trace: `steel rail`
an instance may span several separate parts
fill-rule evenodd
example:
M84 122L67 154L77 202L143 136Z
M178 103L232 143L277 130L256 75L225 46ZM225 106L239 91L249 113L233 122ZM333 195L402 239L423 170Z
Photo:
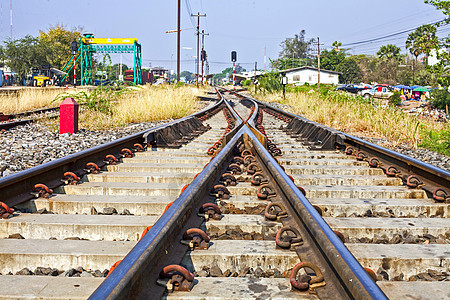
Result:
M260 138L255 135L255 132L263 136L252 121L247 132L257 153L272 176L275 180L299 218L307 228L319 248L330 263L331 268L335 271L342 283L350 293L349 296L355 299L387 299L386 295L382 291L371 278L353 255L342 242L309 201L300 191L264 146L259 142ZM250 101L254 102L256 105L265 106L267 105L249 97L245 97Z
M252 98L235 93L240 96L254 101L259 104L261 108L266 108L291 118L299 120L302 122L311 124L316 127L328 132L335 137L333 141L334 145L329 149L338 149L342 151L348 147L352 147L354 153L362 151L367 155L367 159L374 157L378 159L381 163L379 167L385 172L387 167L394 166L400 171L403 181L406 181L408 176L415 175L419 177L424 184L421 188L427 192L430 197L437 188L444 188L449 198L450 196L450 172L447 171L418 160L361 139L331 128L309 120L305 118L282 110Z
M184 245L181 250L176 248L180 246L181 234L187 229L188 225L199 227L202 221L199 217L196 221L188 219L196 216L195 209L201 205L201 200L205 198L216 180L220 176L224 163L232 158L234 148L238 142L240 133L244 129L243 124L226 100L221 96L221 102L226 105L236 119L238 131L232 131L227 134L229 142L223 148L178 197L170 207L158 220L148 232L136 245L94 292L89 299L122 299L130 297L152 299L159 299L164 291L164 288L156 286L157 275L161 269L157 263L162 261L179 264L186 249Z
M283 192L287 200L310 233L318 247L329 262L330 266L335 272L342 283L350 293L351 298L358 299L388 299L381 290L375 283L356 259L341 241L308 200L300 191L267 150L256 138L252 138L253 132L249 132L254 148L266 166L271 175L276 181Z
M91 296L90 299L117 299L127 297L144 297L159 298L165 290L163 288L157 289L154 283L158 272L161 268L160 262L164 260L166 264L173 263L180 263L183 255L183 251L173 249L180 238L180 232L184 232L188 224L199 227L202 221L198 218L193 223L192 216L207 192L221 172L224 163L231 158L233 148L241 137L247 142L251 143L259 156L296 212L298 216L306 226L323 256L327 259L347 291L349 291L349 297L356 299L387 299L383 293L318 213L279 166L260 141L264 137L253 125L245 126L241 123L238 131L229 132L233 136L230 141L194 180L150 230ZM259 109L255 109L251 117L256 118ZM233 112L232 108L225 102L228 108ZM174 252L178 254L175 259ZM255 108L259 105L255 102Z
M63 174L69 171L78 173L78 175L83 174L86 163L93 162L100 166L105 164L103 161L106 155L111 154L117 155L125 147L131 147L136 143L146 144L144 136L152 133L156 133L166 128L178 125L193 119L204 115L223 105L224 101L220 101L214 105L192 115L172 121L126 137L73 154L52 161L8 176L0 179L0 200L9 206L13 206L34 198L30 193L35 184L42 183L53 189L55 187L62 185L61 179Z

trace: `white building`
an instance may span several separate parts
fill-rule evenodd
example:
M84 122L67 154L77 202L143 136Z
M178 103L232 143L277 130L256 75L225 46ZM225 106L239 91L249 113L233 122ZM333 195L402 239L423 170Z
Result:
M313 67L305 66L303 67L294 68L278 71L281 73L285 73L288 80L288 84L302 85L306 83L313 85L318 83L318 69ZM339 82L339 76L341 73L333 71L326 70L320 69L320 83L327 84L332 84L337 85Z

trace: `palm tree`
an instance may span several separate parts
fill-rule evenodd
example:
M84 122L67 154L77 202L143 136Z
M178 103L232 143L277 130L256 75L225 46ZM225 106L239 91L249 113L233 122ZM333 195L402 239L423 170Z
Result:
M332 43L332 47L333 46L335 51L340 51L339 47L343 44L342 43L337 41L335 41Z
M431 50L437 46L439 41L436 35L436 26L429 24L427 25L423 25L417 28L414 32L410 33L406 41L406 46L410 51L416 58L421 54L425 54L429 56Z
M387 44L389 45L381 46L379 52L378 50L377 54L380 58L385 57L389 59L399 59L400 57L400 53L401 49L395 45L391 44Z

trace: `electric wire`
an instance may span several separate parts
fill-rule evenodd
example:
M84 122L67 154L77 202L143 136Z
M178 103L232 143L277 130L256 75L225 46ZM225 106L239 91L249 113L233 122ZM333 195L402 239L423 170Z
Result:
M362 41L354 42L350 43L342 44L342 46L350 46L362 44L371 42L378 41L391 37L407 33L411 32L415 30L420 26L412 28L405 30L403 30L399 32L393 33L378 37ZM434 24L435 22L427 24L427 25ZM438 22L444 21L446 19L443 19Z

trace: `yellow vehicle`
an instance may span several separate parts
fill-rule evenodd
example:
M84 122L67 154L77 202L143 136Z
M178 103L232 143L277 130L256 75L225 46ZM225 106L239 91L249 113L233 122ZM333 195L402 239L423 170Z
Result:
M46 86L46 82L50 79L48 76L42 75L36 75L37 76L34 76L35 83L34 81L35 86L40 87L44 87Z

